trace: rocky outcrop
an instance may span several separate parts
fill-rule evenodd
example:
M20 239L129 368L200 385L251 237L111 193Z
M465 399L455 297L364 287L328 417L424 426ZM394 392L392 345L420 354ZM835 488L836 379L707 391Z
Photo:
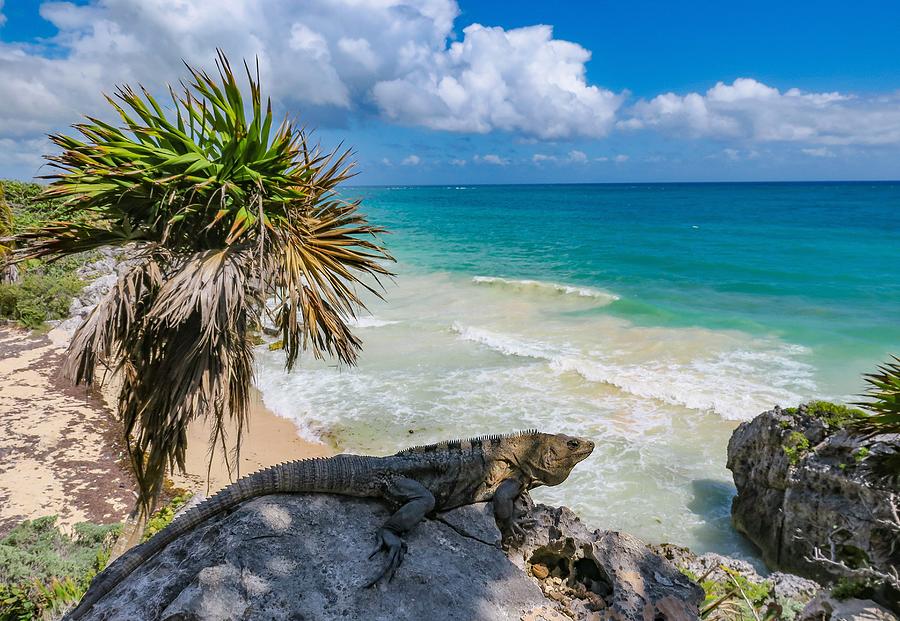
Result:
M885 435L865 438L849 433L835 417L802 406L796 410L773 409L738 427L728 445L728 466L733 474L738 493L733 502L732 513L734 526L759 547L766 565L828 582L846 573L836 567L810 560L816 547L825 555L853 567L868 566L884 572L900 565L900 549L896 519L897 483L874 476L871 466L880 456L896 451L898 437Z
M86 284L70 303L68 318L57 323L55 326L67 332L72 332L80 326L94 308L116 284L119 277L134 265L134 260L130 258L134 251L133 247L116 247L111 246L100 248L94 251L92 258L76 270L76 276Z
M324 495L281 495L261 498L244 504L230 514L219 516L178 540L142 566L96 605L86 619L117 619L222 620L227 619L512 620L546 621L572 619L631 621L682 621L697 619L702 590L639 541L623 533L589 530L568 509L539 506L529 511L534 524L522 546L503 552L489 505L465 507L425 521L408 536L408 554L391 583L367 589L361 587L381 566L380 554L369 560L374 531L390 513L380 502Z

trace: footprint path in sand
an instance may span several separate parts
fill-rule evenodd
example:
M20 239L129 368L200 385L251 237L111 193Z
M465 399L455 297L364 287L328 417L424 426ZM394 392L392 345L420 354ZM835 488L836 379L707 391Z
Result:
M122 520L134 504L133 482L129 474L120 465L122 451L113 414L99 396L58 376L67 337L55 331L43 336L10 327L0 327L0 536L6 535L19 521L47 515L59 515L59 523L65 530L82 521L108 523Z

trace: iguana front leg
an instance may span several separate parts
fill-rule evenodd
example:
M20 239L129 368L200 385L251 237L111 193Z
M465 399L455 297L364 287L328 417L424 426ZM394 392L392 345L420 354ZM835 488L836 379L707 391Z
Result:
M503 481L494 492L492 501L495 519L502 536L502 540L504 547L512 540L521 539L525 534L524 528L528 524L520 521L516 511L516 502L521 496L524 491L522 484L516 478L510 478Z
M435 498L429 490L418 482L412 479L398 477L390 480L385 484L383 491L385 498L402 505L384 524L376 533L377 540L376 547L369 556L369 560L381 551L386 551L388 560L383 570L367 583L365 587L370 587L386 576L389 582L393 577L394 573L401 563L407 547L401 536L416 526L435 507Z

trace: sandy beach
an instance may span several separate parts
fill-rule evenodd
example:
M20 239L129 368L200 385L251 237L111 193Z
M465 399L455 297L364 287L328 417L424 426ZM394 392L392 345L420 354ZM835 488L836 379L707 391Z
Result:
M11 326L0 327L0 537L21 521L47 515L57 515L61 526L66 529L81 521L108 523L123 520L134 505L134 478L129 473L114 411L110 406L113 391L108 385L102 393L73 386L58 374L69 335L58 330L43 334L33 333ZM249 428L245 432L240 461L240 474L247 474L261 467L289 460L331 454L330 447L300 439L292 423L268 411L255 391ZM231 480L221 449L215 453L212 466L208 467L208 429L201 421L190 428L190 442L186 461L187 473L173 473L171 477L176 486L204 494L213 493Z
M240 477L265 467L285 461L329 455L335 453L328 445L311 442L299 437L293 423L271 412L263 403L259 391L254 389L251 405L249 428L245 429L240 454ZM189 447L186 457L186 473L173 473L171 477L176 486L208 495L227 485L236 477L236 472L229 473L220 447L215 451L210 469L208 448L210 427L202 421L197 421L189 427ZM229 452L232 448L232 440L237 430L232 426L228 430Z

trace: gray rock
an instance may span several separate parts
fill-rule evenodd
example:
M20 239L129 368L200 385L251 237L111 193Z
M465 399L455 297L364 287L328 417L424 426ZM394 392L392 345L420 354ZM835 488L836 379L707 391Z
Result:
M523 543L509 553L515 564L536 576L535 566L540 565L549 569L549 575L539 582L546 596L561 602L574 618L630 620L661 619L668 621L692 620L699 618L698 609L704 598L703 590L683 574L671 563L637 539L625 533L613 531L589 530L569 508L538 505L529 513L536 526L528 531Z
M880 569L900 565L900 546L896 545L897 533L883 522L890 518L890 494L900 491L872 477L867 461L855 459L859 449L864 446L872 456L892 449L897 439L884 436L868 438L853 437L845 431L828 429L822 421L803 410L792 416L778 407L738 426L729 442L727 467L732 470L738 493L733 502L732 513L734 526L760 548L765 563L771 568L783 569L826 583L840 575L826 566L808 560L816 547L828 552L833 542L838 559L853 563L863 562ZM783 449L795 432L801 434L808 440L810 447L793 465Z
M823 592L810 601L797 618L797 621L898 621L898 617L871 600L848 599L842 601L834 599L829 593Z
M489 505L468 506L423 522L407 538L409 550L393 581L368 590L360 587L380 569L383 557L367 558L374 544L373 533L390 513L381 502L324 495L278 495L247 502L229 514L218 516L176 541L137 570L96 605L85 619L100 620L124 619L213 620L239 619L496 620L612 619L627 621L696 619L703 591L636 539L620 533L587 530L569 510L539 506L531 513L537 524L523 544L506 554L496 544L498 537ZM554 574L539 582L524 571L540 560L554 563Z
M105 247L94 251L93 259L83 265L76 270L76 276L86 284L70 303L68 319L49 323L66 332L74 332L86 319L100 301L115 287L119 277L130 269L136 262L134 258L135 247L130 245L125 247Z
M772 582L775 595L779 598L788 599L798 601L808 601L821 591L821 585L815 581L792 574L781 572L773 572L768 576L768 580Z

